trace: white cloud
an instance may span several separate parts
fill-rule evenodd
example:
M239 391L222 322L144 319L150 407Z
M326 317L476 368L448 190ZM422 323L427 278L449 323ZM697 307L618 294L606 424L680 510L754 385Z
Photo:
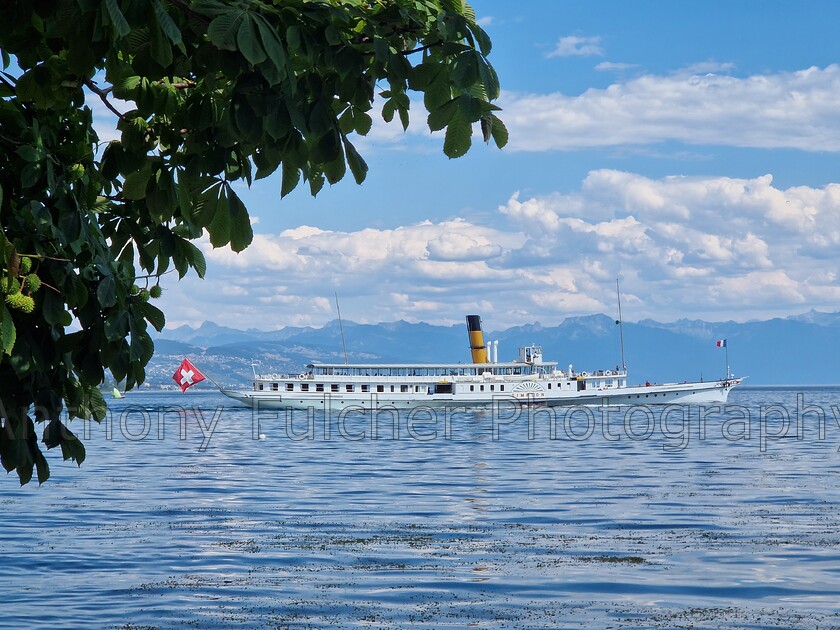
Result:
M668 76L645 75L601 89L590 89L580 95L504 93L502 97L503 117L511 134L509 150L518 151L576 150L581 148L648 144L673 141L689 144L768 148L791 148L809 151L840 151L840 66L832 66L742 78L717 74L695 74L681 72ZM716 70L727 69L727 65L713 64Z
M832 184L820 189L800 187L783 190L774 187L770 175L752 179L667 177L657 180L630 173L606 170L590 172L579 193L521 200L516 194L501 208L530 238L520 250L507 252L502 262L513 269L525 263L522 252L529 252L528 263L551 271L564 256L563 252L574 251L580 278L588 275L592 278L623 275L633 279L625 285L638 292L639 308L648 316L657 318L720 313L778 314L794 312L805 303L835 308L837 262L828 263L823 252L840 244L840 185ZM591 297L605 297L600 290ZM813 273L817 265L823 273ZM588 272L597 266L598 273Z
M578 56L604 56L604 51L601 45L601 36L583 36L571 35L559 38L553 50L546 54L547 58Z
M728 62L718 62L709 60L711 61L700 62L687 66L679 71L678 74L689 75L696 75L720 73L727 73L733 71L736 67L734 63Z
M639 67L638 64L625 63L619 62L610 62L606 61L598 63L595 67L595 70L600 71L624 71L633 69Z
M458 322L465 311L480 312L497 327L526 321L559 322L564 316L614 311L614 280L621 275L630 319L697 317L728 319L785 315L812 308L835 310L840 296L840 266L835 255L840 245L840 186L775 188L770 175L747 179L720 177L667 177L656 179L614 170L591 171L577 192L526 198L516 192L498 209L509 225L503 229L460 219L433 223L428 221L395 228L341 232L303 226L276 234L257 234L253 245L239 255L199 242L208 259L208 281L190 279L163 295L173 325L207 319L239 327L319 324L334 317L330 297L335 290L341 295L343 315L357 321L423 320L441 323Z

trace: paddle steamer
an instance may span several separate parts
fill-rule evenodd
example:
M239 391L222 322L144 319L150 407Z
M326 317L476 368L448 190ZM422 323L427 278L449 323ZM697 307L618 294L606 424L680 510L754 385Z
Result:
M571 364L565 369L558 369L558 361L544 361L541 347L537 345L520 347L517 359L509 362L498 362L498 341L485 344L479 315L468 315L467 321L472 363L443 364L311 363L299 374L255 374L251 390L222 389L222 393L250 407L341 410L347 408L369 409L456 406L486 406L504 402L518 402L531 405L600 405L725 403L731 389L743 380L729 376L717 381L628 385L628 371L622 366L604 370L576 372Z

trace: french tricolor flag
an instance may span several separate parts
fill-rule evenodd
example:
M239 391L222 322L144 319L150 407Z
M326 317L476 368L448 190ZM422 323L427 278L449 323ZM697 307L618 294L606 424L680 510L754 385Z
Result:
M716 343L716 347L722 348L726 348L727 346L727 342L726 338L721 340L717 340Z

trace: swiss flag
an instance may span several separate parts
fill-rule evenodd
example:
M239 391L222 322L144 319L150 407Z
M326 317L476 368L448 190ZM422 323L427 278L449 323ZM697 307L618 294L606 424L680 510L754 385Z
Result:
M173 380L179 385L184 393L190 387L202 381L206 378L187 358L183 360L173 376Z

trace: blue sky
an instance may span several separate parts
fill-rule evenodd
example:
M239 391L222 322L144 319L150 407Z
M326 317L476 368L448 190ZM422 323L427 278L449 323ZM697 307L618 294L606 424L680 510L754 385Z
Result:
M254 218L255 244L240 255L202 243L208 258L207 280L166 281L163 302L171 326L208 320L239 327L279 328L286 325L319 325L335 317L333 292L340 295L343 317L363 322L403 320L460 323L465 313L479 312L491 328L530 322L558 323L567 316L615 311L615 278L622 278L624 318L739 320L791 315L811 310L840 310L837 252L840 245L840 86L839 2L616 2L475 0L472 4L495 44L490 59L502 79L501 115L512 135L505 151L477 143L466 157L450 161L441 153L442 137L428 132L419 98L409 132L381 122L357 144L371 167L362 187L347 179L312 198L302 189L280 201L278 179L270 178L239 190Z

